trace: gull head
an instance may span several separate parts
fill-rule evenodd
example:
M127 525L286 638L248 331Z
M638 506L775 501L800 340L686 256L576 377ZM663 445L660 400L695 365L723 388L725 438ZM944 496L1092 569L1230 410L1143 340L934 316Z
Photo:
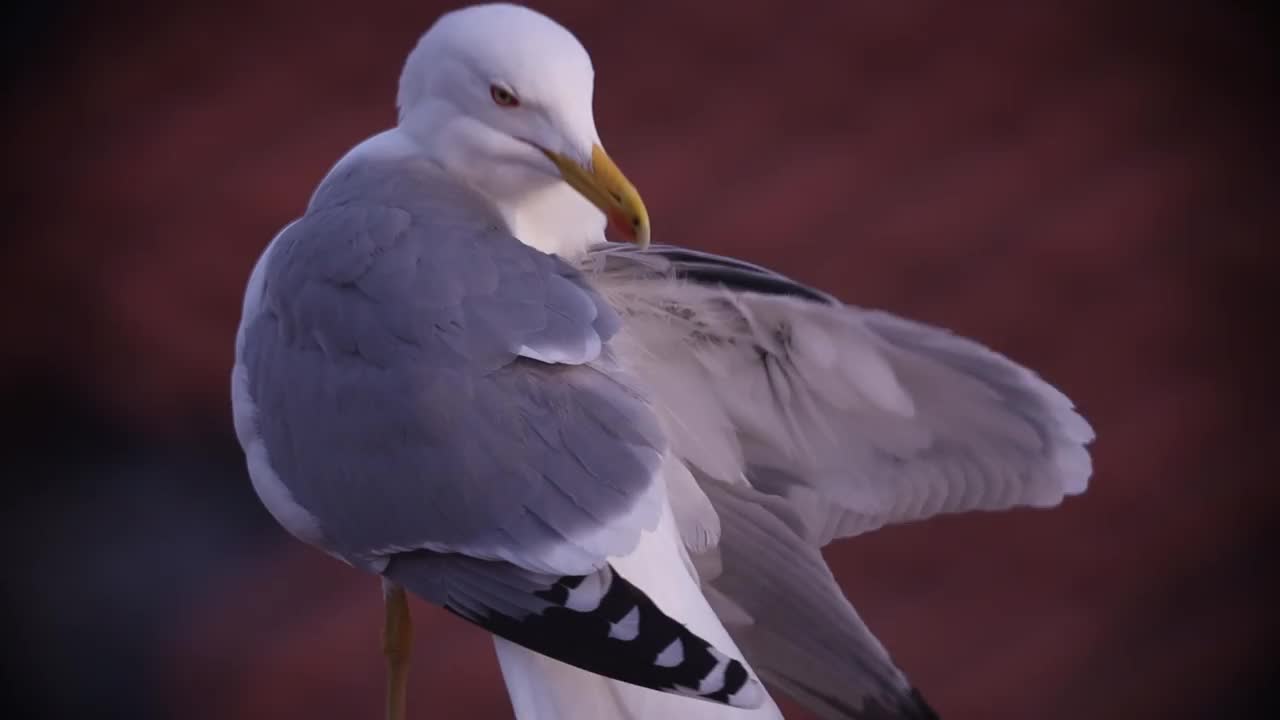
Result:
M603 238L606 219L622 235L643 245L649 240L649 219L639 194L603 149L592 112L594 69L586 49L567 29L535 11L516 5L488 3L446 13L425 33L406 61L398 91L399 126L425 154L456 178L490 197L521 240L549 252L571 253Z

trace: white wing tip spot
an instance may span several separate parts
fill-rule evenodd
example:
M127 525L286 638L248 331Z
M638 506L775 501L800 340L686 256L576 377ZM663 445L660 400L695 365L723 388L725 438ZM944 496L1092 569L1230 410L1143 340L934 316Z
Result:
M610 623L610 628L608 634L610 638L626 641L634 640L639 634L639 607L633 607L629 612L616 622Z
M739 690L729 696L728 703L734 707L749 709L759 708L765 703L766 695L763 687L757 679L750 677Z
M706 695L721 691L724 687L726 671L731 659L714 648L710 648L710 652L716 659L716 664L701 681L698 690L700 694Z
M682 640L677 636L666 648L659 653L655 659L654 663L661 667L673 668L678 666L684 662L684 649Z
M576 587L569 590L564 605L568 609L580 612L593 612L599 607L611 584L611 576L601 573L589 575Z

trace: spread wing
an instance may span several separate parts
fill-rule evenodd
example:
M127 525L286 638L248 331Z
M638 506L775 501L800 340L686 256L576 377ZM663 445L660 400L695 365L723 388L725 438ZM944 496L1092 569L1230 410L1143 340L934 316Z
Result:
M670 431L674 454L691 467L708 504L687 502L681 528L703 581L705 594L748 659L764 679L827 719L936 718L845 598L818 552L830 540L941 513L1052 505L1085 489L1092 468L1086 446L1094 434L1066 397L1026 369L977 344L940 329L844 305L825 294L748 263L678 248L604 245L582 263L594 284L624 316L624 329L612 344L653 394L656 410Z
M744 474L756 489L784 498L806 519L806 538L819 545L895 522L923 519L939 513L1003 509L1019 505L1051 506L1086 489L1092 463L1085 447L1094 434L1066 397L1027 369L968 339L887 314L843 305L824 294L747 263L682 249L654 246L646 250L608 244L588 257L585 266L596 286L624 313L626 328L615 345L654 396L657 409L673 427L687 427L691 433L671 433L675 452L710 477L732 482Z

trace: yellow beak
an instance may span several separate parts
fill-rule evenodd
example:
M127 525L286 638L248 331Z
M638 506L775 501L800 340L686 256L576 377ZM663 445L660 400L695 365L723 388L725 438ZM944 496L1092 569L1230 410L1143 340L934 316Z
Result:
M586 168L558 153L543 150L544 154L556 165L566 183L572 187L603 212L616 230L643 248L648 246L650 238L650 225L647 211L636 189L614 163L601 146L593 146L590 166Z

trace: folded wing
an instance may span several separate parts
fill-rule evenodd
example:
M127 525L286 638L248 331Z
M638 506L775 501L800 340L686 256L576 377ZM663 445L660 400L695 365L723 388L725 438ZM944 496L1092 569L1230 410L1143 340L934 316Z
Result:
M627 555L657 522L667 499L659 473L668 445L646 397L613 359L607 344L619 326L617 315L571 267L510 237L487 204L422 164L389 169L367 160L335 170L317 192L306 214L275 239L253 274L240 333L233 382L237 429L259 494L286 527L341 558L388 578L513 642L600 675L643 686L739 706L757 707L766 696L745 668L668 616L608 564L608 557Z

